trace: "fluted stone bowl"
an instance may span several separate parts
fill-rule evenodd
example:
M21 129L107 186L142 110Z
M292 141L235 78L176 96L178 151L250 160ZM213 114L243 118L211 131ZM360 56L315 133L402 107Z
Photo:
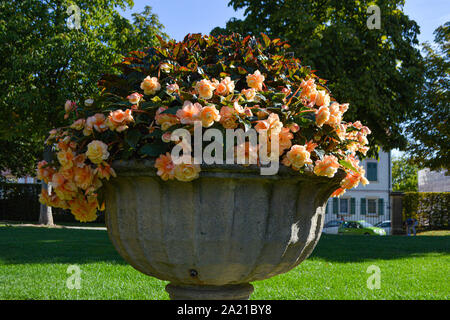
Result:
M129 264L142 273L170 282L166 289L172 299L248 299L253 290L250 282L269 278L286 272L295 267L309 256L318 242L322 231L326 202L346 174L339 170L334 178L319 177L310 172L301 174L281 165L278 175L262 176L258 167L233 165L203 166L199 178L191 182L163 181L156 174L153 161L123 161L112 164L118 176L105 183L103 193L106 203L106 223L109 236L117 251Z

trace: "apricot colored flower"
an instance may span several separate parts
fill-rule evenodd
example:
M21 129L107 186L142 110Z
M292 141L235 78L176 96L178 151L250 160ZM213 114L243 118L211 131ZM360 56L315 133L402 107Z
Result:
M128 128L127 124L134 121L132 114L132 110L128 109L124 111L120 109L117 110L112 112L111 111L109 116L108 117L108 122L107 124L111 130L116 130L117 132L121 132L127 129Z
M343 195L346 191L344 188L339 188L337 189L332 193L330 197L339 197Z
M174 174L175 178L180 181L187 182L191 181L199 177L199 172L201 171L200 166L201 165L194 164L190 164L180 163L182 164L175 165Z
M327 155L323 157L323 160L318 160L315 162L314 173L319 176L326 176L330 178L332 178L335 174L340 166L336 157L332 155Z
M62 150L57 153L57 157L60 164L63 169L70 169L73 165L73 160L74 156L73 152L69 149L65 149L67 150Z
M256 70L253 74L247 75L246 79L248 87L255 89L259 91L262 91L263 81L264 83L265 78L260 72L259 70Z
M323 106L329 106L330 102L330 97L328 93L324 90L318 90L315 99L315 104L320 107Z
M37 172L37 179L42 180L46 183L47 183L50 181L51 181L53 174L56 172L54 168L48 166L48 165L47 161L43 160L38 163L36 174Z
M238 127L237 118L236 113L235 115L235 110L229 107L225 106L223 106L220 110L220 122L225 129L234 129Z
M141 89L145 91L143 92L147 95L152 95L154 94L161 89L161 86L158 80L158 78L154 77L147 76L142 82L140 86Z
M159 107L156 113L155 118L156 123L160 125L162 130L165 131L169 129L172 126L176 124L181 123L180 122L177 116L172 114L164 113L163 112L169 108L164 106L164 107Z
M166 133L162 134L161 138L163 142L167 143L171 142L171 140L172 132L164 132Z
M234 90L235 86L234 81L232 81L230 77L225 77L220 83L216 85L215 90L215 92L219 95L220 95L224 96L234 92Z
M243 113L244 115L248 117L253 117L253 113L251 109L251 108L246 106L245 108L244 106Z
M51 206L51 198L47 189L42 188L39 197L39 202L44 205L49 206Z
M329 114L330 114L328 119L326 122L326 124L328 124L332 126L339 126L342 120L342 114L340 110L339 105L338 103L334 103L328 108L329 110Z
M300 126L296 123L291 123L293 124L288 125L288 127L291 131L291 132L295 133L299 131L300 130Z
M174 178L174 172L175 166L172 160L171 156L169 152L167 152L166 155L162 154L157 158L154 165L157 170L157 175L158 175L165 181L169 180Z
M62 200L72 200L75 196L77 192L77 187L74 182L71 181L67 179L66 178L62 173L58 172L53 175L52 180L52 184L54 188L54 190L57 196Z
M94 221L97 217L97 210L99 206L96 196L90 196L86 197L82 195L78 195L75 199L69 202L71 212L79 222L89 222Z
M85 132L90 133L84 135L90 135L94 129L99 132L103 132L107 130L108 128L105 121L105 117L102 113L98 113L93 116L87 118L85 125Z
M65 104L65 109L66 113L67 113L75 109L76 107L76 103L70 100L67 100Z
M255 126L255 130L259 133L262 131L267 130L267 133L268 137L275 135L280 133L283 126L283 125L279 118L278 114L272 112L266 120L259 120Z
M203 99L210 99L212 98L215 87L211 81L206 79L204 79L202 80L197 82L195 88L198 93L200 98Z
M221 119L220 118L219 112L214 105L210 105L203 107L201 111L200 118L202 122L202 126L206 128L210 127L215 123L213 122L217 122Z
M362 153L364 155L366 155L369 149L369 147L365 146L360 146L358 149L358 151Z
M292 142L291 141L294 137L289 128L287 128L283 127L280 132L279 135L279 151L281 155L284 151L284 150L288 149L292 146Z
M76 167L82 167L86 164L84 163L87 157L86 156L83 152L82 154L79 154L73 158L73 166Z
M256 114L258 118L259 119L263 119L268 118L266 117L270 114L269 113L266 108L260 108L258 104L257 106L254 107L258 109L258 112L257 110Z
M74 181L77 186L78 187L84 190L88 189L91 185L94 177L92 168L88 165L86 165L82 167L74 167Z
M42 189L39 198L39 202L44 205L48 206L61 208L64 209L68 209L68 205L66 201L59 199L57 195L54 193L49 194L48 190L46 189Z
M173 84L171 84L167 85L167 92L170 94L174 93L179 91L179 86L175 83Z
M200 119L201 112L202 108L202 106L198 103L193 104L192 102L186 100L183 105L182 109L178 110L176 114L182 124L192 124Z
M92 163L99 164L101 163L109 157L108 146L104 143L103 142L98 140L94 140L88 144L87 149L86 155Z
M104 162L102 162L102 163L98 165L96 169L94 170L94 174L98 175L99 178L109 180L110 177L116 177L116 174L114 170L108 163Z
M286 156L287 160L294 170L298 170L304 166L306 164L312 164L312 160L310 158L310 153L307 151L305 146L297 145L295 145L291 147L291 149L287 152Z
M362 174L355 172L352 171L347 173L346 177L342 180L341 184L342 188L346 189L350 189L355 187L358 186L359 183L361 179L361 175Z
M84 127L86 120L84 119L79 119L75 121L70 127L71 128L77 130L82 130Z
M302 90L300 96L303 97L311 97L311 95L314 95L314 98L317 91L316 88L315 80L313 79L308 79L307 81L303 80L300 85L300 86Z
M337 135L341 141L344 141L346 136L346 126L343 124L337 125L335 130Z
M340 104L339 107L340 111L342 114L346 112L348 110L349 106L349 104L347 103L345 104Z
M330 116L330 114L329 110L327 106L323 106L316 110L316 124L320 127L322 127L324 123L326 123L328 120Z
M315 143L311 140L307 142L306 142L305 146L307 151L311 153L318 145L319 144Z
M368 140L366 136L362 132L358 132L356 135L356 137L358 141L361 145L366 145L368 144Z
M160 65L160 69L164 72L166 73L170 73L171 69L171 67L168 63L164 63Z
M256 90L253 88L249 88L251 89L242 89L241 93L244 95L247 101L253 101L256 95Z
M132 104L138 104L142 98L144 96L141 94L136 92L134 93L130 94L132 95L127 96L128 101Z

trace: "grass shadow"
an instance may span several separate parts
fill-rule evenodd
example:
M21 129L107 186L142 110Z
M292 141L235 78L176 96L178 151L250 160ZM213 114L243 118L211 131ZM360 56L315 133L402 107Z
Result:
M0 227L0 263L5 264L59 263L79 264L102 261L117 264L127 264L115 250L109 239L106 231L96 230L62 229L23 227Z

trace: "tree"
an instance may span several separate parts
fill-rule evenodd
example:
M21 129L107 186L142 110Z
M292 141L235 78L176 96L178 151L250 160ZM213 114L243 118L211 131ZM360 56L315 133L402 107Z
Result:
M392 161L392 187L393 191L401 191L405 192L410 191L418 191L418 172L419 168L414 164L410 160L407 156L404 155L398 158L394 158Z
M20 175L34 172L36 160L42 157L45 139L50 128L62 126L65 100L82 97L81 103L98 92L97 83L103 73L114 73L113 63L120 62L122 55L130 51L158 44L156 35L166 36L160 31L163 27L148 5L141 14L133 14L133 23L121 16L115 8L118 6L124 9L134 3L130 0L95 0L73 1L51 0L46 1L28 0L19 1L6 0L0 2L0 72L2 76L0 80L0 149L0 170L10 169L13 174ZM80 28L71 28L69 21L78 12L67 8L75 3L79 9Z
M426 74L426 80L422 89L414 115L414 119L407 125L407 130L410 135L410 144L408 150L410 155L414 162L424 167L428 167L433 170L438 170L442 168L450 170L450 127L449 123L450 109L450 21L435 30L435 45L434 47L428 43L424 44Z
M234 10L245 8L245 20L232 19L227 22L226 28L216 28L210 32L214 35L234 32L257 35L262 32L272 37L278 37L289 42L304 65L310 65L319 77L329 80L328 85L337 101L350 102L353 107L346 117L352 121L359 119L368 125L373 131L369 141L388 150L394 148L406 149L407 140L402 131L402 123L409 119L412 111L415 107L416 95L423 82L422 58L419 50L415 47L418 43L417 36L419 29L418 25L402 12L403 0L381 0L376 2L381 12L381 29L368 29L367 22L371 15L367 10L372 1L366 0L357 1L349 0L280 0L270 1L248 0L230 0L229 6L233 6ZM378 149L372 147L372 154Z

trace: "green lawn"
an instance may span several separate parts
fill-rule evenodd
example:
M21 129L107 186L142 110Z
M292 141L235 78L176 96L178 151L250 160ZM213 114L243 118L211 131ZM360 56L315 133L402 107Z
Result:
M267 280L254 283L255 289L252 299L450 299L450 236L390 237L348 236L324 235L311 257L289 273ZM168 295L164 290L165 282L143 275L125 263L111 245L105 231L34 228L30 227L4 227L0 228L0 299L168 299ZM82 271L81 290L71 290L66 287L67 267L73 264L79 265ZM371 275L365 272L370 265L377 265L381 271L381 288L373 290L367 288L367 278Z

